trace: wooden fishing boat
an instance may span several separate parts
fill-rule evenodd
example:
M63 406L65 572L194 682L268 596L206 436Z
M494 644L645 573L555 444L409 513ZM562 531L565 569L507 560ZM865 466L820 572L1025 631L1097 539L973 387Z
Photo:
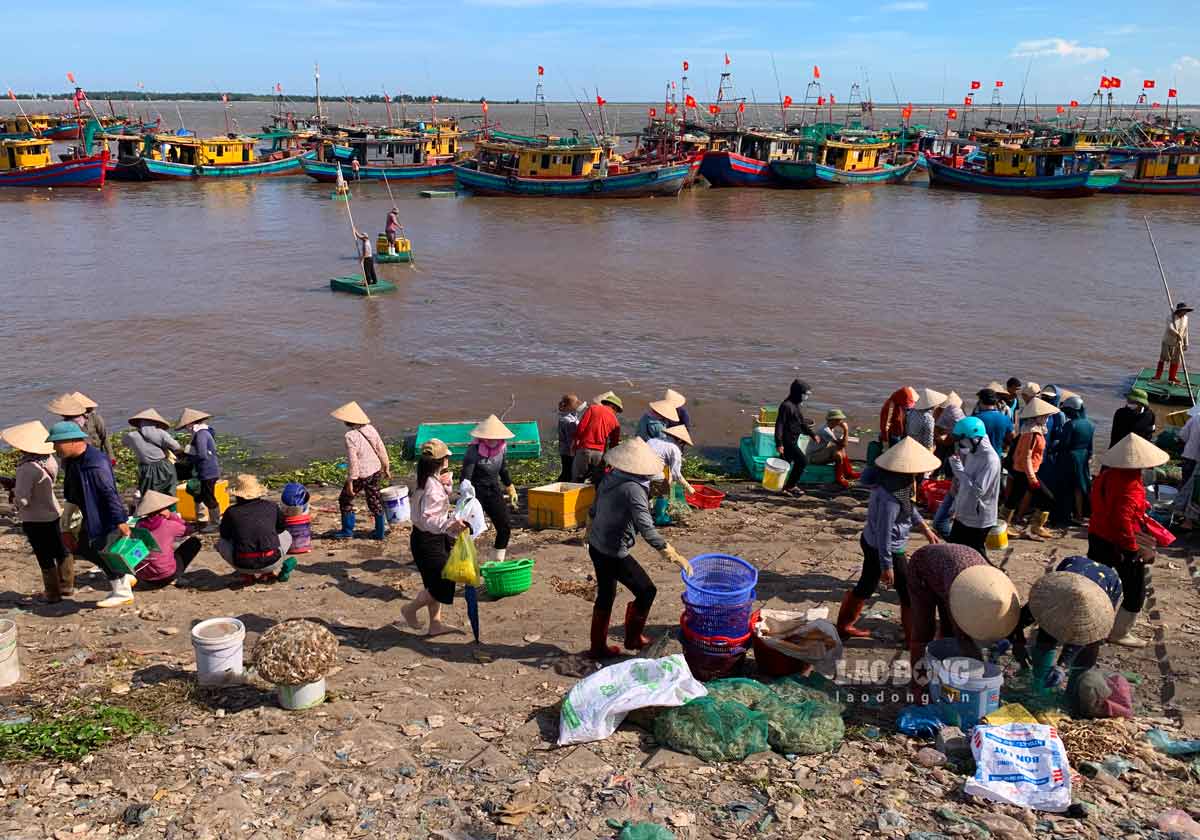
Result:
M1200 147L1180 147L1134 151L1135 161L1133 172L1126 171L1115 184L1104 189L1105 193L1169 195L1200 195Z
M365 136L348 136L338 144L323 143L314 158L304 161L302 165L305 174L319 182L336 182L339 161L344 177L350 181L376 180L402 180L451 181L454 176L453 165L461 150L461 132L439 126L408 131L387 129Z
M771 173L770 163L774 160L796 159L804 145L805 137L767 129L742 129L714 128L711 132L714 148L704 152L698 173L714 187L772 187L778 185Z
M24 115L17 114L0 116L0 140L7 139L30 139L38 137L55 122L51 115L43 114L34 114Z
M125 180L187 180L210 177L257 177L294 175L301 173L301 157L313 154L300 148L276 148L261 155L256 147L258 139L252 136L228 135L206 138L168 134L159 134L145 137L140 148L131 156L119 156L118 161L123 171L121 178Z
M813 188L900 183L910 174L916 165L916 155L902 154L896 156L895 162L885 162L880 158L896 147L893 142L855 133L848 133L820 141L814 150L802 160L772 160L769 165L771 175L781 187Z
M1122 170L1103 168L1098 157L1079 153L1074 148L1057 146L1022 146L993 145L983 148L984 163L975 163L961 159L926 155L931 186L983 193L1056 198L1086 197L1117 183L1122 174Z
M692 169L688 163L638 166L628 164L606 143L557 139L531 144L492 140L478 142L475 159L454 167L458 187L477 195L539 197L627 198L678 195Z
M41 138L0 140L0 186L23 187L102 187L105 180L105 164L108 159L108 151L63 162L53 162L50 153L51 141Z
M365 280L362 276L344 276L330 279L330 285L331 291L347 293L362 296L372 296L377 294L397 291L397 286L384 280L379 280L374 284L366 285Z

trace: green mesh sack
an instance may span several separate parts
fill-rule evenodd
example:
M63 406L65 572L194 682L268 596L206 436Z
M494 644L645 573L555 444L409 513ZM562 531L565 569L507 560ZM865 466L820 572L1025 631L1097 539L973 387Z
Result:
M829 713L841 715L844 710L844 705L834 699L832 693L836 688L836 684L817 673L806 677L786 677L773 682L770 688L779 698L788 703L815 702L824 705Z
M759 709L767 715L768 729L768 741L772 749L783 754L812 755L828 752L834 749L844 740L845 726L841 716L827 701L814 699L798 702L787 702L777 699L760 704Z
M659 742L677 751L687 753L706 761L735 761L768 749L767 715L751 710L741 703L715 700L711 697L703 697L691 701L683 706L662 711L654 721L654 735Z
M707 683L708 696L715 700L741 703L751 709L755 709L760 703L775 698L772 689L761 683L750 679L734 678L724 678Z
M686 499L685 491L680 483L674 483L668 505L668 513L674 522L678 522L685 519L690 516L692 510Z

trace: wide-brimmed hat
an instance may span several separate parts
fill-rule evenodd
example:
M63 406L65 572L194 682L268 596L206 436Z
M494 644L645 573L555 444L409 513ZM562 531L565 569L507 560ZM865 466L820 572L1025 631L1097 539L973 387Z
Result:
M992 380L980 390L990 390L997 394L1002 393L1007 393L1007 386L1004 385L995 380Z
M47 435L46 440L51 443L87 440L88 436L78 424L71 420L63 420L53 424L50 428Z
M256 476L249 474L239 474L236 478L233 486L230 490L230 494L240 499L249 500L261 498L267 492Z
M206 420L211 418L211 413L191 408L185 408L181 413L179 420L176 424L176 428L182 428L192 424Z
M679 422L679 417L677 407L673 404L665 400L657 400L649 403L649 408L657 414L672 422Z
M370 419L356 401L352 401L343 405L331 412L331 416L340 421L357 425L365 425L370 423Z
M31 421L3 429L0 433L0 440L12 447L25 453L40 455L48 455L54 452L53 444L47 440L49 432L40 421Z
M1031 613L1041 629L1063 644L1087 645L1107 638L1112 629L1115 613L1110 597L1101 586L1082 574L1068 571L1054 571L1046 574L1031 587L1028 605Z
M685 425L679 424L665 429L665 433L689 445L694 445L689 431Z
M421 444L420 453L421 456L438 460L450 456L451 452L450 448L441 440L436 438L432 438Z
M1149 407L1149 399L1148 394L1144 389L1138 388L1132 388L1125 396L1127 400L1138 403L1146 407Z
M81 392L77 391L71 394L84 406L85 410L98 408L98 403L86 395Z
M826 415L826 421L839 420L845 420L847 415L840 409L835 408L829 410Z
M662 474L664 465L662 459L640 438L634 437L609 450L605 456L605 461L613 468L633 475L648 477L658 476Z
M963 402L962 397L952 390L941 404L943 408L951 406L958 408L962 408Z
M134 415L129 418L129 422L131 425L136 421L145 421L154 423L166 428L170 428L170 422L164 418L153 408L147 408Z
M79 416L85 413L86 409L86 405L73 393L65 393L55 397L46 405L48 412L64 417L72 417Z
M1042 390L1041 386L1035 382L1029 381L1024 384L1019 393L1023 397L1027 399L1037 398L1040 394Z
M988 642L996 641L1007 637L1018 624L1021 608L1020 600L1015 586L1006 574L1000 569L985 564L967 567L954 578L949 591L949 603L950 611L956 625L973 639Z
M1104 466L1125 469L1148 469L1159 466L1169 461L1170 457L1168 453L1136 433L1130 433L1101 456L1100 463Z
M1061 409L1035 396L1020 410L1020 419L1023 421L1040 417L1058 414Z
M686 404L687 400L686 396L675 390L668 388L664 395L663 400L678 408Z
M1180 302L1176 304L1174 311L1175 314L1180 314L1192 312L1195 310L1184 302Z
M170 507L177 503L177 498L173 496L157 491L152 490L148 490L143 496L135 511L135 515L139 517L147 516Z
M927 410L935 408L944 402L948 398L946 394L927 388L921 388L918 393L918 398L913 408L917 410Z
M492 414L472 429L471 436L481 440L508 440L515 437L515 433L500 420L496 415Z
M623 402L613 391L607 391L594 398L593 404L608 403L619 411L623 411Z
M906 474L919 474L932 471L940 467L941 461L927 448L911 437L905 437L876 459L875 465L891 472Z

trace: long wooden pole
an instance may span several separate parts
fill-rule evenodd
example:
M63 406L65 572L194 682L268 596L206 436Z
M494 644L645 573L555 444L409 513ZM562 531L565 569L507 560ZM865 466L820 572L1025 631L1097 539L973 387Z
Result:
M356 250L361 251L361 246L358 245L358 240L357 229L353 219L350 203L350 196L347 192L345 203ZM363 282L366 292L366 296L369 297L371 293L369 279L366 275L364 263L363 268Z
M1153 236L1149 222L1148 217L1144 216L1144 222L1160 274L1168 301L1170 309L1174 311L1174 303L1165 272ZM1188 394L1193 406L1197 405L1195 395L1190 384L1190 379L1187 367L1185 353L1181 347L1180 356Z

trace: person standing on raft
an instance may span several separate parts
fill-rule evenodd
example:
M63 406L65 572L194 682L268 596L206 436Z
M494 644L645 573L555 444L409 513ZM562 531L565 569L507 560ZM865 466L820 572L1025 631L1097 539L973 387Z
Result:
M588 549L596 573L597 591L592 617L588 656L597 659L611 658L620 652L619 648L607 644L608 631L618 582L630 589L636 598L626 608L624 648L628 651L640 650L650 643L643 633L657 589L642 567L630 554L638 534L666 559L678 565L690 576L692 570L689 562L666 541L656 529L650 512L649 483L663 474L664 463L644 441L635 437L608 452L604 458L611 470L601 482L590 514L591 524L588 534Z
M800 495L796 487L808 463L807 455L799 446L799 437L804 434L811 440L817 437L812 423L804 417L801 407L811 393L811 389L807 383L796 378L791 384L788 396L780 405L778 409L774 435L776 448L779 457L787 461L791 466L788 477L781 491L792 495Z
M361 493L374 520L373 539L383 540L387 530L386 515L380 491L381 480L391 479L390 459L382 438L358 403L352 401L331 412L332 417L343 422L347 429L344 436L347 453L347 478L339 497L339 507L341 515L341 529L331 534L334 539L348 539L354 536L356 517L354 506L354 498Z
M493 413L471 431L473 442L467 447L462 467L460 491L464 496L469 492L477 498L487 517L491 520L496 532L492 560L504 561L511 533L510 510L518 507L518 494L509 474L505 458L507 442L516 435Z
M359 249L359 255L364 277L364 285L376 285L378 281L375 269L372 246L369 237L355 228L354 235L358 241Z
M1169 384L1181 385L1178 374L1183 355L1189 348L1188 327L1188 313L1195 310L1180 301L1171 313L1162 340L1154 380L1161 380L1165 365L1169 364Z
M385 227L385 233L388 243L389 255L395 255L397 252L397 238L400 227L398 219L398 208L394 206L388 211Z

